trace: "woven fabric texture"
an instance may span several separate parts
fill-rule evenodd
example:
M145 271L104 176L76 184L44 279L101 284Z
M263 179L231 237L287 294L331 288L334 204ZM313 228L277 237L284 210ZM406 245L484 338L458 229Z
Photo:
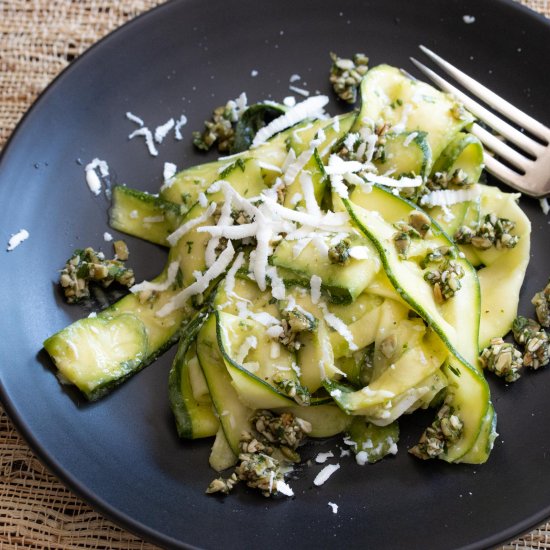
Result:
M95 42L120 25L161 2L157 0L30 0L0 0L0 150L21 117L37 96L57 74ZM65 487L42 465L18 434L5 413L0 406L0 550L41 549L105 549L152 550L156 547L121 529L97 513ZM550 549L550 522L512 543L505 545L501 550ZM524 4L550 18L550 0L523 0Z

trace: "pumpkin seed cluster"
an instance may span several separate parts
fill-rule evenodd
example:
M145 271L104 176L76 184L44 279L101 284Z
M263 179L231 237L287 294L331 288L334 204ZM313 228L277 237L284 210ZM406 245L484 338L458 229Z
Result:
M71 304L90 297L90 284L98 284L105 289L115 283L128 288L134 284L135 280L133 270L122 263L128 259L128 249L124 241L115 241L113 244L115 252L115 259L106 259L104 253L96 251L90 247L75 250L73 254L67 261L60 273L59 281L64 293L67 302Z
M480 356L480 360L483 367L501 377L507 382L513 382L520 378L520 371L523 365L523 358L521 353L513 344L505 342L502 338L491 338L490 345L483 350Z
M410 453L419 458L424 459L434 458L444 453L448 446L457 441L462 434L463 428L463 423L458 415L454 414L452 407L446 402L438 412L437 416L433 423L424 431L417 445L408 450Z
M357 91L360 83L368 68L368 57L361 53L355 53L352 59L342 58L338 57L335 53L331 53L332 64L330 72L330 81L337 96L342 100L351 104L355 103L357 99Z
M469 227L464 225L459 228L454 236L455 241L460 244L469 244L482 250L486 250L492 247L499 249L515 247L519 240L519 236L510 234L515 227L515 222L504 218L499 218L494 214L487 214L484 219L475 230Z
M277 415L267 410L259 410L251 419L251 432L243 432L239 445L240 449L239 462L234 471L228 478L219 477L213 480L205 491L210 494L215 493L228 494L239 481L244 481L248 487L259 489L265 497L270 496L278 492L277 485L279 481L284 481L284 474L283 469L286 463L296 463L300 461L300 457L296 450L304 441L312 428L310 423L296 417L290 413L284 413Z

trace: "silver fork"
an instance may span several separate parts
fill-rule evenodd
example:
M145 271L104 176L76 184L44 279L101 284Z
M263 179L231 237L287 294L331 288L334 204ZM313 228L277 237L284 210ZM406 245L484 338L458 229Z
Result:
M425 47L421 45L421 50L437 65L452 77L462 86L495 110L520 126L542 142L539 142L525 135L459 90L423 64L411 57L412 62L441 89L452 94L458 100L475 116L507 141L513 143L517 148L531 156L534 160L528 158L511 147L498 137L475 123L469 129L488 149L515 168L511 169L491 155L485 152L484 157L485 168L499 180L527 195L539 198L550 194L550 129L514 106Z

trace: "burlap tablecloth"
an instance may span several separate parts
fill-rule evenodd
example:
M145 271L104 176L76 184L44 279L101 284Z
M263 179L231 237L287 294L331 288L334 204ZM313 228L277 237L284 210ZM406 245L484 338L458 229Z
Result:
M96 41L128 20L160 3L158 0L25 0L0 0L0 149L4 144L18 121L39 93L58 73ZM25 548L46 549L152 549L156 547L121 529L94 511L57 480L38 460L17 433L4 411L0 407L0 550L13 550ZM503 547L503 550L522 549L550 549L550 522L526 536ZM550 0L523 0L524 4L550 17Z

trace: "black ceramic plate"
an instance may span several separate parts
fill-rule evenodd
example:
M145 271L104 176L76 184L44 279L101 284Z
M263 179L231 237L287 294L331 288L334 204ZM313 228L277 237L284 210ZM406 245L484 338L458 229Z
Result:
M360 467L343 457L341 469L320 489L312 485L320 464L303 468L292 483L297 498L267 499L242 489L225 499L204 496L204 491L213 474L207 463L210 442L182 442L177 439L167 400L167 375L173 353L169 353L101 402L86 404L77 394L60 386L40 344L46 337L89 311L64 305L55 286L57 271L74 248L89 245L111 252L105 240L108 203L103 195L95 198L87 188L82 164L96 157L109 161L113 180L153 192L160 187L163 161L175 161L180 168L205 159L192 149L190 137L215 106L246 91L250 102L289 95L289 77L298 73L303 79L295 84L314 92L330 93L327 76L330 50L345 56L361 50L371 56L371 64L391 63L416 73L407 57L419 54L417 46L423 42L549 125L550 77L543 64L550 58L550 24L511 1L467 0L403 0L277 1L240 0L231 2L190 0L169 3L135 20L95 46L50 86L20 125L3 154L0 169L0 241L25 227L31 237L12 253L1 251L1 399L30 445L61 479L98 509L128 529L164 546L303 548L357 547L382 548L480 548L498 544L536 526L550 515L550 407L548 398L549 370L527 374L512 387L491 380L500 434L489 462L481 467L417 461L404 451L417 439L429 417L403 421L399 455L374 466ZM536 201L521 201L533 223L533 258L522 295L521 312L532 314L529 298L544 285L550 272L547 220ZM134 125L124 117L129 109L154 127L184 112L189 118L183 142L166 139L156 160L148 155L141 140L126 140ZM163 250L130 238L131 261L139 279L153 277L164 263ZM337 445L337 441L305 448L305 458ZM333 514L327 502L339 504L338 514ZM475 23L466 24L464 15L475 16Z

